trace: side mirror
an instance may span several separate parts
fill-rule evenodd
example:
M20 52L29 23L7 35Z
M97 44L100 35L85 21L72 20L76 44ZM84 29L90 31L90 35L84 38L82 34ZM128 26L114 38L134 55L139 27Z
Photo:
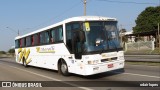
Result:
M81 59L82 57L82 46L85 41L86 41L85 36L85 35L84 31L80 30L79 31L77 30L74 34L73 40L73 44L75 56L76 59Z

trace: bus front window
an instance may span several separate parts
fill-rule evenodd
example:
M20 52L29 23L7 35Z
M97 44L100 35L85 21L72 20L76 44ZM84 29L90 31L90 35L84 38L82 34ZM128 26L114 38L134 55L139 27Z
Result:
M106 32L108 47L108 49L114 49L121 48L119 39L118 35L119 37L117 26L117 22L113 21L109 21L111 22L105 22L104 29L105 27Z
M93 22L87 22L89 23L87 27L84 23L85 29L84 27L85 31L86 38L85 47L87 52L101 51L102 50L107 48L106 39L106 35L105 34L106 32L103 25L103 22L95 21L91 21Z
M118 30L116 24L117 26L117 22L115 21L89 21L91 22L86 22L88 23L87 25L85 21L84 25L83 23L86 38L86 42L84 44L85 48L84 46L85 52L102 52L108 50L115 50L116 52L117 48L120 48L120 45L118 37Z

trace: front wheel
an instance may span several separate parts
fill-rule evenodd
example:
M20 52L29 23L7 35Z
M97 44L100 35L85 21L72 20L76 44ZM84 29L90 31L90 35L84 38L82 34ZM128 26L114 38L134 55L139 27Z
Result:
M69 75L68 68L68 67L65 61L63 60L61 60L59 68L60 69L60 73L65 76L68 76Z

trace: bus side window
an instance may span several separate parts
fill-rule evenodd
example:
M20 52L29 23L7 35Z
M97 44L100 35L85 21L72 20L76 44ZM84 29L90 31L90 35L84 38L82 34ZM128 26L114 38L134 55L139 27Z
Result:
M50 41L49 35L49 31L46 31L45 34L45 42L47 45Z
M45 42L45 34L46 33L42 32L40 34L40 44L44 44Z
M27 36L29 37L26 37L26 46L31 46L31 36Z
M20 39L20 47L22 47L22 39Z
M21 47L25 47L26 41L25 37L24 39L23 37L21 40Z
M62 41L63 39L63 27L61 26L57 26L59 27L53 28L50 30L50 42L53 43L57 43Z
M31 38L31 42L32 46L36 43L34 43L34 38L32 34Z
M63 30L62 26L57 29L58 41L62 41L63 39Z
M51 43L54 43L55 41L55 30L53 29L51 29Z
M20 40L19 39L15 41L15 48L19 48L20 46L20 41L19 43Z
M33 37L34 45L38 45L39 43L39 34L34 34Z

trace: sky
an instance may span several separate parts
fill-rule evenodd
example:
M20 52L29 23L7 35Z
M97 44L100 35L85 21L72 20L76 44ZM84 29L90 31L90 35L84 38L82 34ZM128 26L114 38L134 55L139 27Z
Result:
M13 45L14 47L14 39L17 35L19 29L20 36L21 35L26 34L28 33L47 26L54 24L63 20L69 18L77 16L83 16L84 11L83 4L83 0L0 0L0 51L8 51ZM130 31L133 29L131 28L135 26L135 21L137 17L146 7L153 6L157 6L160 4L160 0L87 0L87 15L92 16L98 16L113 17L118 19L118 24L119 28L124 28L128 31Z

